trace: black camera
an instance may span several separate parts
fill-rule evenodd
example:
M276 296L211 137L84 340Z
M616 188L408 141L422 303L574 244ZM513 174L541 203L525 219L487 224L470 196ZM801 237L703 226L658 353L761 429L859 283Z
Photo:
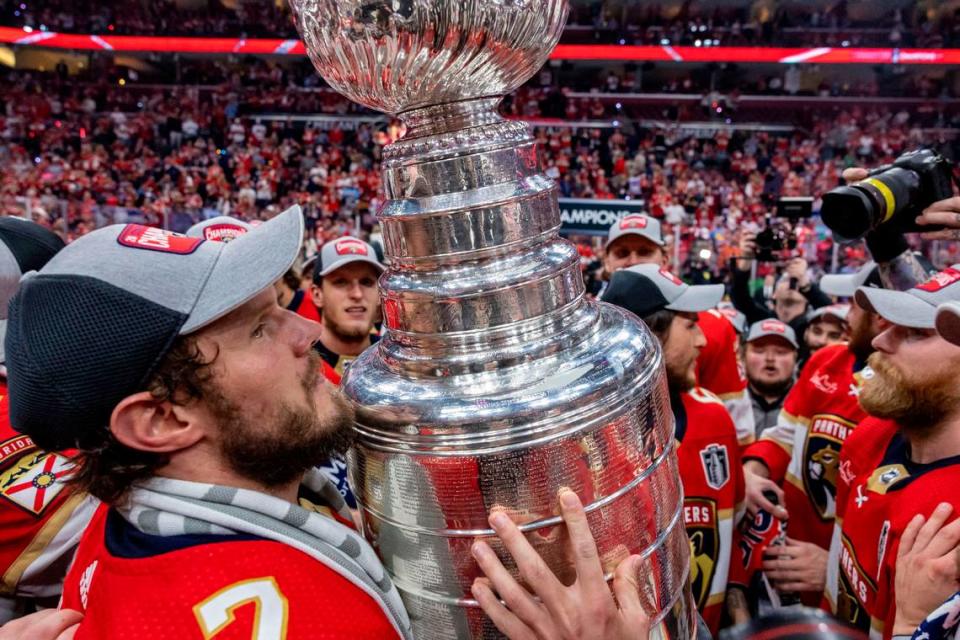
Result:
M919 230L914 219L932 203L952 197L952 162L927 148L903 154L891 164L874 169L865 180L836 188L824 194L821 212L822 221L841 239L855 240L883 224L893 224L902 232ZM934 227L924 227L923 231L933 231Z
M765 226L762 230L758 232L755 239L756 244L755 257L758 262L774 262L782 257L783 252L787 251L791 252L797 248L797 240L793 225L796 221L811 216L813 199L809 197L783 197L776 202L776 216L767 216Z
M779 260L782 252L795 250L797 243L795 233L789 224L779 221L774 221L768 218L765 227L757 233L755 240L756 244L755 259L760 262L774 262Z

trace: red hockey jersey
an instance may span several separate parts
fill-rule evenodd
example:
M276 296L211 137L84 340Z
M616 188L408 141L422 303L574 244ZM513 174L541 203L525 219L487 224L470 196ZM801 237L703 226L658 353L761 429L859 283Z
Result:
M746 446L755 440L755 426L751 401L747 389L747 380L739 354L737 333L730 321L719 310L714 309L698 314L698 325L706 338L706 345L702 348L698 358L696 374L699 386L717 395L722 401L735 425L740 446Z
M777 424L764 432L760 440L749 447L744 454L744 459L759 459L769 468L772 479L784 488L785 506L790 516L789 531L792 538L817 544L825 549L829 547L835 510L836 490L841 448L846 438L866 415L858 402L860 376L854 354L844 344L823 347L812 355L785 400Z
M375 639L398 637L377 603L361 589L316 559L288 545L248 535L192 534L166 537L144 534L125 521L117 512L104 506L99 508L82 540L64 586L61 608L79 610L85 614L75 640L104 639L237 640L295 640L312 638Z
M730 417L719 398L703 389L695 389L681 395L683 415L677 410L678 464L684 492L684 520L691 547L691 565L690 581L699 611L715 636L718 632L722 614L732 558L739 564L740 558L734 539L736 524L742 515L744 483L736 432Z
M911 519L918 513L928 518L940 502L948 502L954 506L954 517L960 510L960 496L955 489L960 479L960 456L947 458L928 464L916 464L909 460L907 443L893 422L868 417L849 438L841 459L837 497L837 513L830 553L825 594L826 604L837 617L858 627L875 638L890 638L895 615L895 598L894 581L896 558L900 537Z
M29 437L15 431L10 424L6 383L0 382L0 532L0 597L52 598L54 604L60 593L60 584L81 534L93 510L93 501L84 494L74 492L65 484L73 466L65 455L41 452Z

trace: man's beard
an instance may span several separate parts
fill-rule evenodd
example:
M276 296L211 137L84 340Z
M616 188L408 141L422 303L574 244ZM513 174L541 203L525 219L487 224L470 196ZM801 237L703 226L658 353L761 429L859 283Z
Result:
M361 342L369 337L371 326L357 328L344 326L335 321L332 317L328 316L324 318L324 323L327 329L342 342L349 343Z
M235 472L268 488L286 485L298 479L310 468L322 463L333 455L345 453L355 440L353 407L338 392L330 397L336 406L330 419L322 419L318 413L313 394L319 376L318 369L319 356L312 354L307 374L300 381L306 395L309 409L294 407L287 403L278 403L274 425L251 422L236 403L224 396L219 388L205 390L205 397L220 426L221 438L220 449L227 462Z
M875 336L871 331L870 312L864 312L858 323L850 325L849 332L848 349L855 355L858 360L862 361L868 358L874 352L872 341Z
M778 397L786 394L793 384L793 377L788 377L782 380L775 381L750 380L750 384L756 393L768 397Z
M695 386L695 379L691 379L690 372L690 365L680 368L666 366L666 372L669 391L674 394L689 391Z
M892 419L905 431L920 434L930 431L957 407L958 400L954 375L945 371L941 371L921 381L908 380L901 370L892 365L883 353L873 353L867 361L875 375L863 382L858 400L866 412L876 417Z

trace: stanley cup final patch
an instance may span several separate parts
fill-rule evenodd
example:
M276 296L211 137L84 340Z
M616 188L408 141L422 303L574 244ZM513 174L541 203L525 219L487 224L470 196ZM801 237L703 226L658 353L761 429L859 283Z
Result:
M204 239L191 237L148 226L135 224L127 224L117 237L118 243L125 247L155 251L180 255L187 255L192 253L203 243Z
M730 480L730 469L728 452L726 445L721 445L714 443L699 451L706 481L709 487L716 490L720 489Z
M0 496L12 502L22 509L38 516L52 503L64 487L68 477L73 471L73 464L66 458L57 454L40 452L33 452L23 457L0 475Z

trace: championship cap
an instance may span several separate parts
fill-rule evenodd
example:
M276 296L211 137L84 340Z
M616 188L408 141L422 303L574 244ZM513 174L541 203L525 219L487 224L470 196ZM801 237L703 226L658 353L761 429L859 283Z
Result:
M948 302L938 306L935 321L935 326L937 331L944 339L953 344L960 346L960 303L956 302Z
M720 303L716 309L727 318L736 330L738 334L742 334L746 332L747 328L747 322L745 314L744 314L735 308L729 303Z
M865 309L876 313L892 323L910 328L933 329L936 325L937 307L943 303L960 301L960 263L934 274L925 282L906 291L898 291L866 287L862 287L856 291L856 302Z
M662 309L684 312L695 312L704 311L716 307L724 293L723 285L700 285L692 286L685 283L672 273L654 264L641 264L616 271L602 297L603 301L619 306L641 317Z
M794 329L789 325L779 320L773 319L766 319L753 323L750 327L746 342L749 343L762 338L769 337L775 337L780 338L787 342L794 349L799 349L799 347Z
M815 310L808 316L808 323L813 323L825 317L832 317L838 320L841 324L846 322L848 314L850 309L850 305L838 304L821 307Z
M357 238L349 236L344 236L323 244L319 254L319 258L314 267L314 281L352 262L365 262L371 264L381 273L386 269L377 259L375 249L369 244Z
M638 235L647 239L659 246L664 246L664 242L662 236L660 221L645 214L628 214L612 225L608 232L607 246L611 245L614 241L625 235Z
M10 305L6 341L11 423L45 449L54 451L79 446L87 433L104 430L118 401L143 388L178 336L194 333L254 298L281 277L295 261L302 243L303 219L299 206L294 207L229 243L210 241L136 224L107 226L82 237L61 250L40 271L25 275Z
M190 227L186 232L186 236L201 238L212 241L229 242L251 230L253 226L242 220L228 216L218 216L200 222Z
M6 360L2 342L7 328L8 303L18 291L21 275L42 268L64 245L62 239L53 232L32 221L15 217L0 217L0 365Z
M859 287L865 286L882 287L877 264L871 259L853 274L830 274L822 276L819 283L820 288L825 294L841 297L853 297Z

